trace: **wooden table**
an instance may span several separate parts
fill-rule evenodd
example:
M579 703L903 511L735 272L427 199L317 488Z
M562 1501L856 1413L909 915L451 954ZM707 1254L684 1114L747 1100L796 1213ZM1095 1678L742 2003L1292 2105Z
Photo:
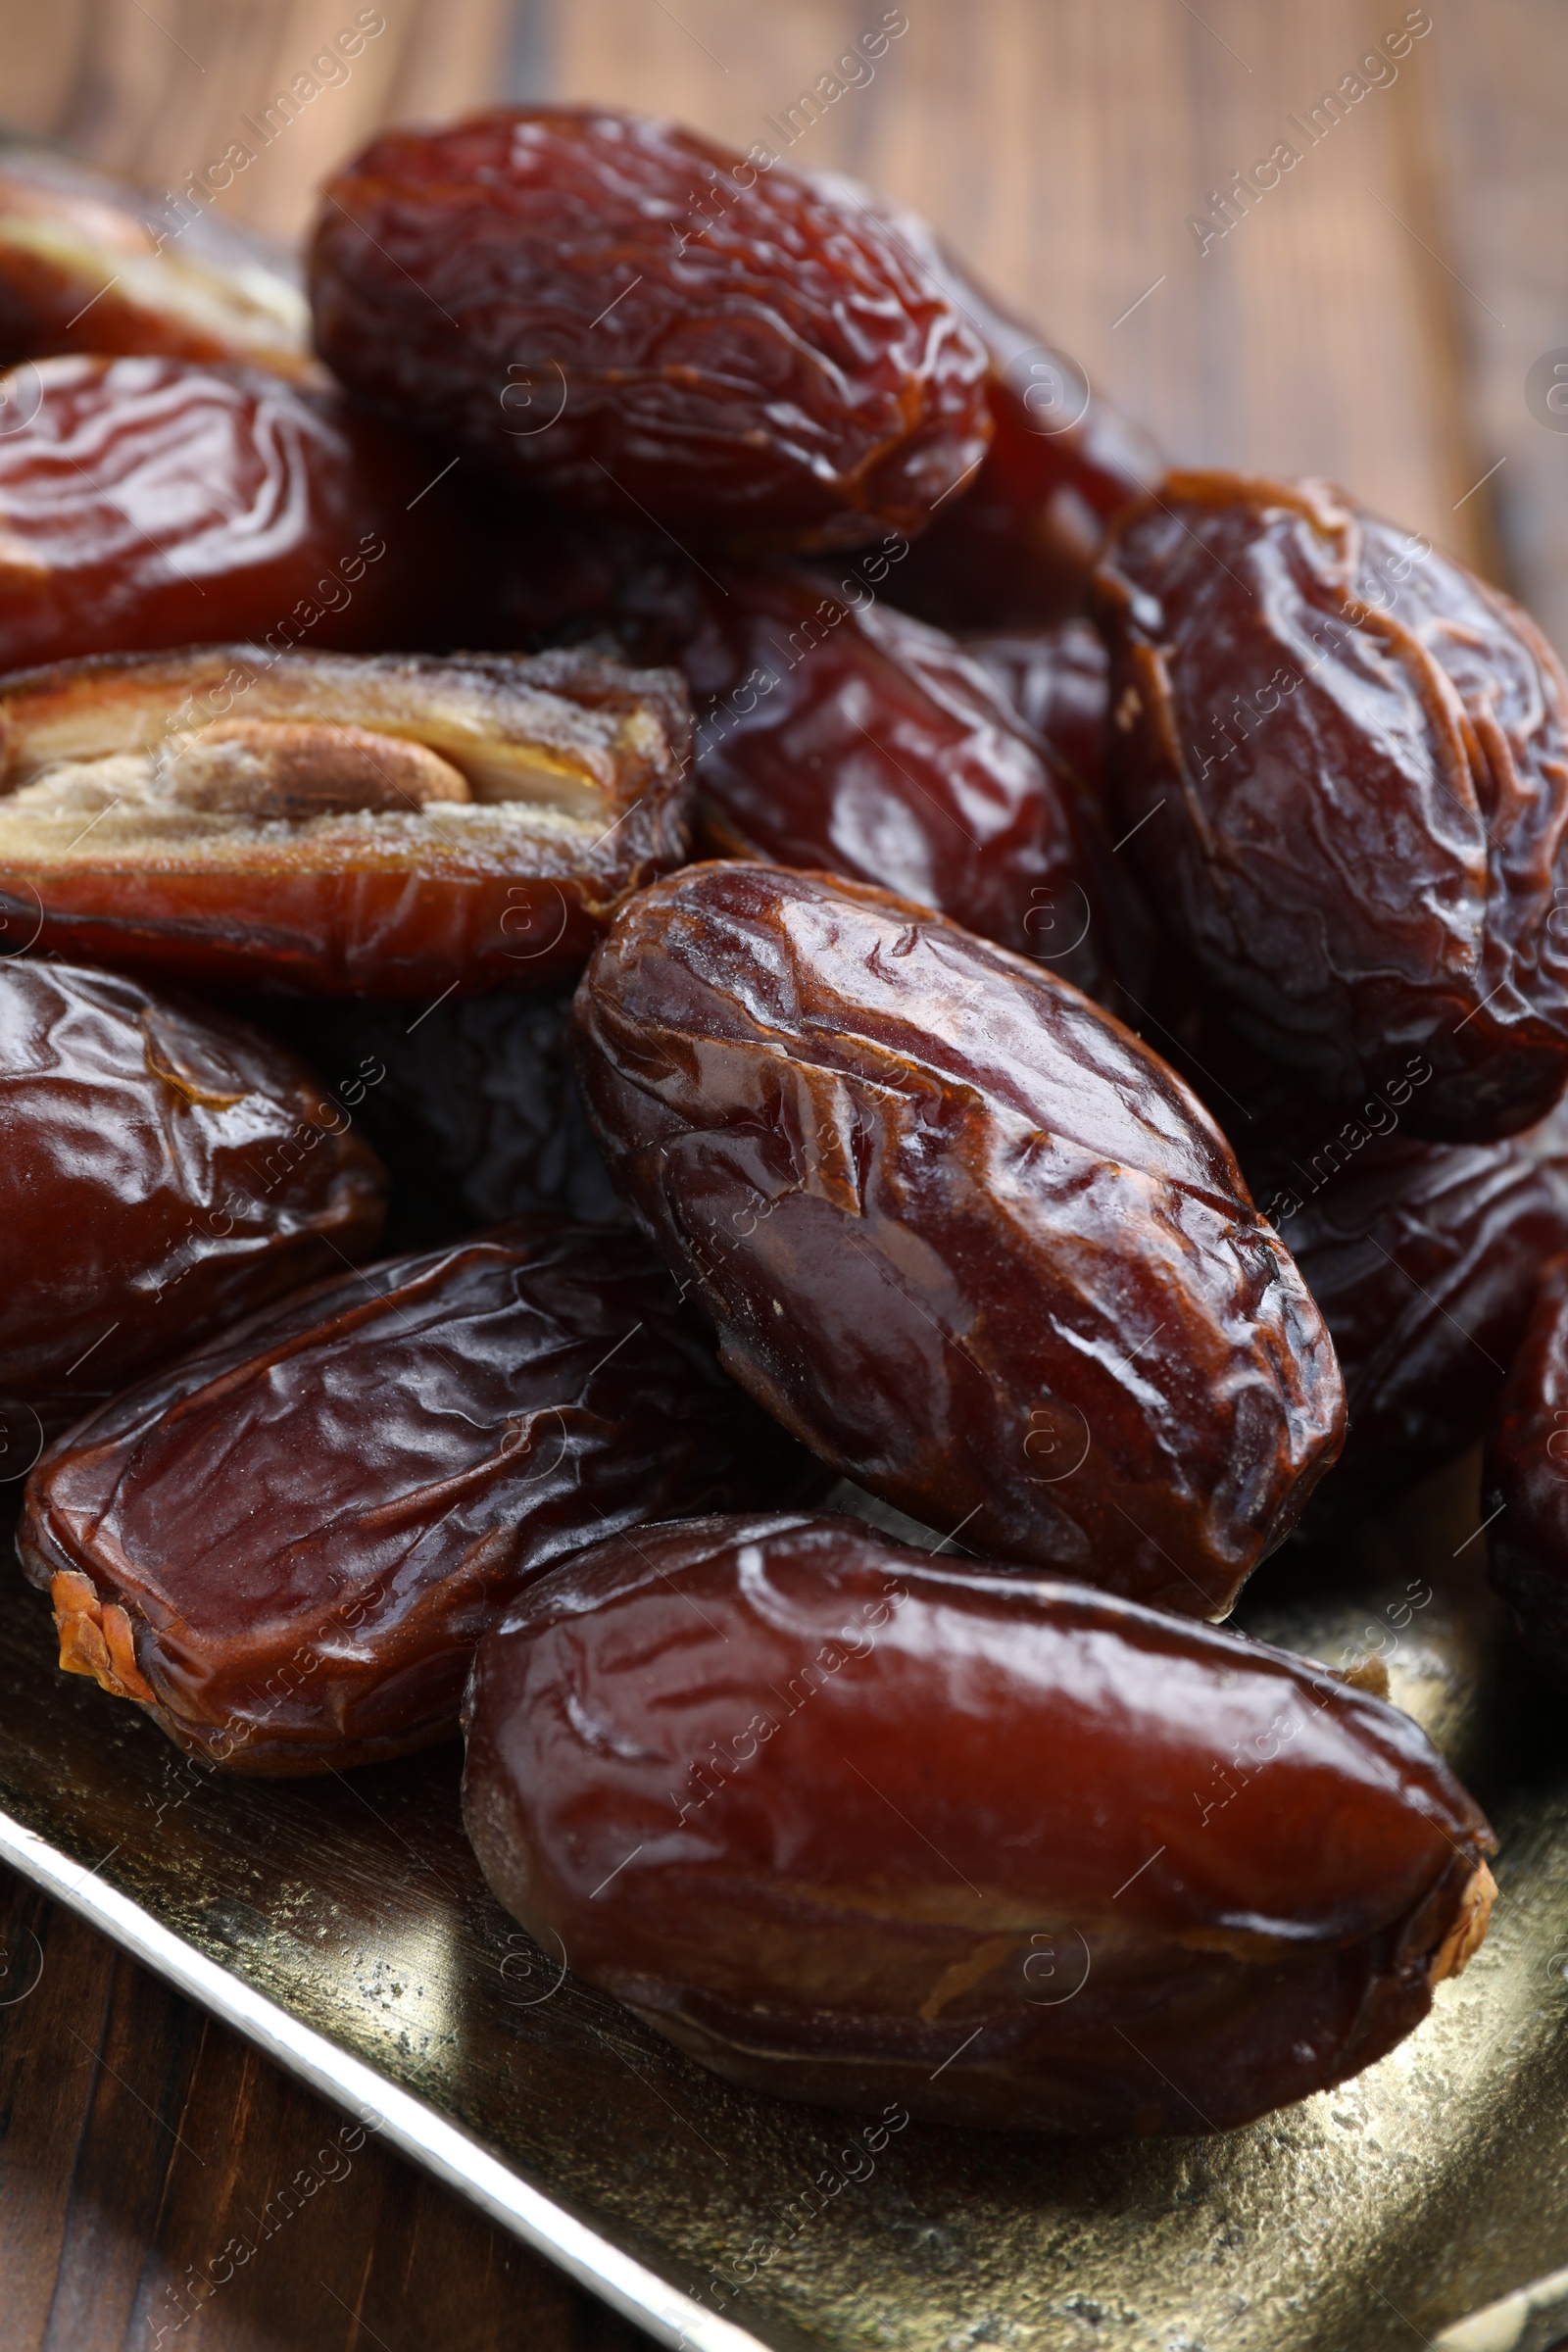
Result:
M0 0L0 117L67 138L112 169L174 189L281 88L315 86L286 131L234 180L226 208L283 234L303 225L319 172L385 119L436 116L491 97L602 99L681 115L744 148L760 139L805 163L853 171L927 210L975 264L1185 460L1328 474L1510 585L1568 650L1568 436L1541 423L1525 400L1531 365L1568 342L1561 227L1568 191L1568 14L1550 0L1439 1L1410 12L1394 0ZM247 2048L15 1881L0 1887L0 2349L288 2348L286 2352L625 2346L641 2339L435 2185L369 2144L180 2329L173 2289L321 2146L335 2119ZM1298 158L1218 235L1217 193L1284 141ZM348 72L311 65L357 17L379 24ZM895 27L880 59L853 56L859 35ZM1364 67L1383 35L1409 24L1416 36Z

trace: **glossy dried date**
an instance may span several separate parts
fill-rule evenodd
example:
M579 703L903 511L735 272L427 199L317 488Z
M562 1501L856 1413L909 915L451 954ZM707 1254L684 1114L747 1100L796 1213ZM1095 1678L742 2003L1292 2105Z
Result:
M700 842L714 857L760 858L875 884L938 910L1093 991L1104 975L1089 884L1088 817L1074 781L1019 724L988 674L952 638L889 607L856 567L835 583L803 570L748 570L717 568L704 600L703 621L678 656L695 699Z
M1112 649L1109 764L1114 819L1162 916L1238 1031L1327 1097L1352 1106L1419 1052L1434 1067L1409 1122L1439 1140L1469 1141L1517 1131L1545 1114L1568 1073L1568 679L1535 624L1505 598L1420 540L1361 513L1328 485L1182 473L1118 525L1096 595Z
M1524 1332L1541 1264L1568 1248L1568 1113L1559 1108L1534 1130L1491 1144L1438 1145L1398 1132L1432 1065L1415 1055L1406 1074L1358 1106L1357 1116L1298 1102L1289 1119L1277 1112L1261 1140L1248 1135L1239 1152L1254 1197L1290 1250L1329 1326L1345 1381L1349 1426L1341 1458L1311 1498L1305 1531L1328 1531L1390 1503L1413 1482L1466 1451L1483 1434Z
M276 1298L372 1250L382 1228L387 1181L378 1159L352 1128L366 1074L330 1071L330 1092L292 1054L251 1028L148 991L126 976L16 959L0 966L0 1480L21 1477L37 1457L42 1435L72 1423L128 1382Z
M154 358L65 357L24 364L0 379L0 670L104 652L255 638L279 654L297 646L363 649L458 641L493 600L483 515L453 479L435 482L445 461L409 437L351 414L336 395L297 386L261 369Z
M1482 1481L1482 1522L1489 1525L1489 1582L1513 1609L1529 1644L1556 1682L1568 1686L1568 1257L1559 1257L1544 1267L1488 1439Z
M246 1774L305 1774L389 1757L452 1735L474 1643L526 1580L565 1553L650 1518L799 1493L804 1457L717 1368L709 1335L677 1306L668 1279L636 1236L538 1217L320 1285L118 1398L49 1454L30 1478L18 1545L31 1581L52 1592L64 1670L93 1675L112 1694L138 1700L187 1752Z
M1288 1533L1343 1434L1344 1395L1325 1326L1288 1253L1251 1206L1226 1141L1192 1093L1156 1056L1073 988L954 924L878 891L775 866L715 863L689 867L631 902L587 969L573 1017L579 1080L613 1178L670 1265L717 1325L725 1367L827 1462L927 1526L1022 1564L1053 1567L1192 1615L1223 1615L1254 1562Z
M465 1821L491 1886L530 1933L701 2061L743 2085L853 2111L900 2100L915 2117L1116 2135L1225 2131L1360 2071L1409 2033L1483 1937L1493 1889L1488 1823L1411 1720L1294 1655L1086 1591L931 1560L840 1518L704 1519L595 1546L533 1587L479 1648L467 1708Z
M318 348L343 380L379 413L449 440L505 476L578 508L669 523L682 539L707 534L786 545L852 544L894 527L914 532L982 457L990 431L983 348L922 258L858 189L757 163L672 123L599 108L502 109L437 129L386 131L327 186L309 266Z
M46 150L0 141L0 353L8 362L70 351L252 363L298 379L318 372L310 357L310 312L296 274L283 254L202 208L193 197L154 199Z
M458 990L537 987L575 972L620 901L686 855L690 720L683 686L672 672L630 672L592 654L335 657L240 646L66 663L0 681L0 911L47 948L223 989L439 999Z
M1108 658L1102 641L1091 621L1072 615L1061 621L1030 628L969 632L959 639L965 653L984 666L1008 703L1029 727L1049 743L1099 800L1104 789L1104 743L1108 712Z

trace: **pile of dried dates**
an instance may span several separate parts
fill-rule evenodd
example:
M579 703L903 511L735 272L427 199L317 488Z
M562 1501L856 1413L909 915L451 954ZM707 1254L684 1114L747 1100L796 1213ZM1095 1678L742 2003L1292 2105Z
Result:
M563 107L382 134L327 187L304 268L201 234L153 236L132 193L22 150L0 165L0 1412L24 1573L52 1601L61 1658L213 1769L270 1776L363 1766L466 1734L465 1822L506 1909L702 2063L747 2086L827 2106L1104 2135L1222 2131L1346 2079L1408 2034L1487 1933L1492 1830L1425 1735L1362 1678L1220 1628L1253 1567L1297 1532L1344 1528L1484 1440L1491 1572L1549 1673L1568 1674L1568 679L1535 624L1496 590L1326 483L1181 471L965 273L923 221L864 191L612 109ZM1216 1809L1201 1793L1242 1759L1245 1800Z

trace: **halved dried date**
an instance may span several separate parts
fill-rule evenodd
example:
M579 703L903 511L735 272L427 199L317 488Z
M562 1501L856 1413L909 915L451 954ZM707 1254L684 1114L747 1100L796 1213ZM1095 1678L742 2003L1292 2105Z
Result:
M1545 1266L1488 1439L1482 1481L1482 1523L1488 1527L1489 1582L1513 1609L1530 1645L1556 1681L1568 1686L1568 1257L1560 1256Z
M838 588L805 570L741 570L733 565L715 569L702 598L702 622L678 654L695 703L700 841L712 856L761 858L876 884L935 908L1092 990L1103 977L1079 788L1017 720L989 676L952 638L891 608L853 570Z
M1290 1250L1328 1325L1345 1380L1349 1426L1340 1461L1314 1494L1306 1515L1306 1532L1327 1531L1392 1502L1413 1482L1462 1453L1481 1438L1526 1328L1541 1265L1568 1248L1568 1114L1560 1108L1533 1130L1491 1144L1440 1145L1399 1132L1433 1069L1418 1054L1407 1069L1359 1105L1355 1116L1298 1098L1289 1117L1279 1110L1258 1130L1244 1130L1239 1154L1256 1200Z
M30 1578L53 1593L64 1670L94 1675L110 1693L139 1700L186 1752L246 1774L303 1774L395 1755L452 1735L474 1643L526 1580L563 1554L650 1518L797 1494L815 1469L717 1368L709 1335L677 1305L667 1277L635 1236L538 1217L319 1285L116 1399L46 1457L29 1481L18 1546Z
M1493 1894L1489 1824L1413 1721L1300 1657L1086 1591L930 1559L839 1518L708 1518L596 1545L534 1585L480 1646L466 1711L466 1825L492 1888L524 1927L707 2066L748 2087L855 2111L900 2100L912 2115L956 2123L1119 2135L1225 2131L1357 2073L1409 2034L1483 1938Z
M291 1054L252 1028L151 992L120 974L19 958L0 967L0 1479L21 1477L36 1458L42 1434L71 1424L125 1384L257 1308L374 1249L384 1217L386 1179L379 1160L354 1130L352 1101L364 1095L360 1072L330 1072L331 1092Z
M445 461L412 439L350 413L337 395L295 385L259 368L158 358L61 357L24 365L0 378L0 669L98 653L255 637L277 654L299 645L362 649L461 641L493 601L486 520L454 478L437 480Z
M1181 473L1119 523L1096 593L1112 648L1109 769L1115 820L1161 915L1236 1029L1325 1096L1352 1106L1419 1053L1434 1068L1408 1122L1439 1141L1484 1139L1527 1127L1551 1107L1568 1071L1568 681L1536 625L1504 597L1418 539L1362 513L1329 485Z
M0 141L0 355L26 360L69 351L252 363L299 379L318 371L311 357L309 310L297 274L282 252L207 211L193 197L155 199L47 150Z
M585 1102L615 1181L672 1268L716 1323L725 1367L825 1460L925 1525L1019 1563L1054 1567L1193 1615L1223 1615L1255 1561L1287 1535L1343 1435L1344 1392L1324 1324L1288 1253L1253 1208L1226 1141L1193 1094L1152 1052L1064 981L921 908L865 887L765 865L713 863L689 867L632 901L590 964L577 998L574 1041Z
M893 526L914 532L982 458L990 432L984 349L925 262L860 190L755 162L669 122L601 108L500 109L439 129L387 131L326 187L309 267L318 351L356 394L386 416L439 435L510 478L582 509L669 523L677 532L796 546L859 542Z
M685 855L689 714L678 675L629 671L590 654L366 658L277 654L244 645L65 663L0 681L0 907L47 948L232 990L439 998L453 990L534 987L576 971L621 900Z

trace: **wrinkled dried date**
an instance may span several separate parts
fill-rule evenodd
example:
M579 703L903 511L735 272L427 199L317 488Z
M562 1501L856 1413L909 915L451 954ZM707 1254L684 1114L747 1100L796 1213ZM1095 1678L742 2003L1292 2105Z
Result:
M840 591L808 571L744 571L719 567L705 597L703 622L679 654L697 710L699 817L703 844L712 856L762 858L873 883L937 909L1092 990L1104 976L1088 883L1087 818L1073 782L1019 724L991 678L952 638L888 607L852 571Z
M1557 1682L1568 1685L1568 1257L1559 1257L1544 1268L1488 1440L1482 1481L1482 1523L1489 1524L1489 1576L1494 1589L1512 1606L1529 1643Z
M1327 1332L1290 1256L1251 1206L1224 1137L1174 1072L1075 990L1002 950L885 893L772 866L714 863L686 868L632 902L596 955L578 991L574 1042L586 1107L615 1181L672 1268L716 1323L726 1368L825 1460L927 1526L1020 1563L1054 1567L1190 1614L1224 1614L1254 1562L1287 1534L1343 1434L1344 1396Z
M206 366L172 359L63 357L25 365L0 379L0 669L104 652L255 638L276 653L298 645L359 649L453 642L493 601L483 516L453 480L432 483L444 461L416 442L350 413L335 395L299 387L257 368Z
M696 706L698 850L827 870L895 890L1036 958L1095 994L1143 957L1147 920L1131 905L1130 876L1111 856L1099 798L1051 739L1054 733L1080 751L1097 743L1106 657L1087 621L1023 636L965 645L894 609L889 586L910 544L899 534L825 567L738 565L716 557L700 565L640 533L554 519L543 568L519 576L510 606L523 632L616 643L632 661L680 665ZM1028 668L1027 714L1011 699Z
M1179 474L1118 525L1096 594L1112 649L1109 764L1114 819L1163 918L1242 1035L1297 1069L1317 1092L1351 1105L1419 1052L1435 1068L1409 1122L1438 1140L1471 1140L1514 1132L1545 1114L1568 1076L1568 863L1560 850L1568 808L1568 681L1539 630L1510 601L1421 541L1362 514L1324 483L1282 484L1218 473Z
M528 1931L694 2056L744 2086L857 2110L900 2099L915 2117L1115 2135L1229 2129L1359 2072L1411 2031L1483 1937L1494 1886L1483 1857L1495 1843L1483 1816L1410 1719L1294 1655L1069 1586L1004 1577L888 1544L852 1520L794 1517L704 1519L596 1545L531 1588L480 1647L466 1711L466 1825L493 1889Z
M1432 1067L1418 1054L1408 1072L1359 1106L1357 1116L1298 1102L1289 1121L1276 1114L1261 1139L1245 1129L1239 1154L1255 1199L1288 1247L1329 1326L1345 1381L1349 1427L1341 1458L1311 1498L1306 1532L1328 1530L1393 1501L1408 1485L1462 1453L1481 1437L1523 1335L1543 1260L1568 1250L1568 1114L1560 1108L1534 1130L1491 1144L1438 1146L1398 1132Z
M338 658L233 645L172 656L112 657L20 674L0 683L0 908L45 947L220 988L439 999L457 990L536 987L575 972L620 901L686 854L690 720L684 689L673 672L630 672L594 655Z
M147 991L129 977L22 959L0 964L0 1478L17 1478L36 1459L41 1431L66 1427L129 1381L282 1295L372 1250L382 1228L387 1181L378 1159L352 1128L366 1074L329 1072L329 1092L288 1052L249 1027Z
M163 226L152 226L154 208L138 191L47 151L0 142L0 353L7 361L71 351L254 363L297 378L312 373L309 308L284 255L186 199L165 199Z
M677 1306L668 1279L636 1236L538 1217L318 1286L115 1400L49 1454L30 1479L18 1544L30 1578L53 1593L64 1670L93 1675L111 1693L140 1701L186 1751L243 1773L309 1773L392 1756L453 1734L473 1644L528 1578L564 1553L649 1518L797 1494L815 1469L717 1368L708 1334Z
M584 509L668 522L676 531L798 545L855 543L894 526L912 532L981 460L990 431L984 349L925 262L859 189L757 164L674 124L600 108L493 111L434 131L392 130L326 186L309 270L318 350L348 385L379 412L446 439L512 479Z

